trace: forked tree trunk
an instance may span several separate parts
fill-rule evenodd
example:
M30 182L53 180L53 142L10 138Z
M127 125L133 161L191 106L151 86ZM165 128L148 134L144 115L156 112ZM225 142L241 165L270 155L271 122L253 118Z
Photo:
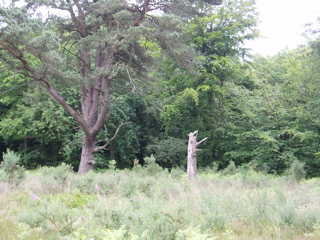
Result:
M199 142L198 143L196 139L198 134L198 131L196 131L188 134L189 138L188 145L188 155L187 170L188 178L191 179L195 178L197 171L196 153L201 149L197 149L198 145L200 144L208 138L206 138L204 139Z

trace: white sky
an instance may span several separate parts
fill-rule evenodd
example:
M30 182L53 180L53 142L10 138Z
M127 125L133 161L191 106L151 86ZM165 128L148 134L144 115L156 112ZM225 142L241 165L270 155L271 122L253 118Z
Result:
M306 43L306 39L301 35L304 31L304 26L306 23L315 22L320 15L320 0L257 0L257 9L260 14L259 19L261 23L257 26L261 32L262 37L254 41L248 42L247 47L252 48L253 52L261 54L265 56L271 56L286 48L292 49L301 44Z

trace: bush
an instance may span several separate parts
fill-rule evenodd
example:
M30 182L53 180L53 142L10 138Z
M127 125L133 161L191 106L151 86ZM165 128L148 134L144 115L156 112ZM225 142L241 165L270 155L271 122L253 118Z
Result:
M186 175L186 172L179 168L172 168L170 171L171 177L175 179L180 179L181 177Z
M0 181L3 182L8 182L9 181L9 177L7 173L2 169L0 169Z
M234 162L232 161L230 161L228 166L223 170L222 169L222 174L225 175L231 175L236 173L237 172L237 168Z
M70 165L64 164L66 163L61 163L60 165L55 168L53 168L52 175L53 173L53 178L59 182L62 182L60 183L65 184L70 174L71 172L72 174L72 166Z
M83 209L90 204L92 204L96 201L96 197L93 195L84 194L76 189L71 192L60 193L60 194L46 196L42 198L33 193L31 195L32 199L27 202L26 206L26 210L19 215L19 221L27 224L31 228L42 228L50 230L53 227L58 230L60 234L65 235L70 235L78 226L74 223L78 222L78 225L81 225L83 221L82 220Z
M49 167L45 166L40 168L37 173L40 173L40 180L41 184L48 194L49 193L55 193L63 191L68 185L68 183L71 181L67 181L71 178L72 172L72 168L71 166L64 163L61 163L59 166L55 167Z
M152 155L149 157L145 157L144 160L146 165L146 169L148 173L148 174L152 175L160 172L163 172L163 168L159 166L156 162L156 158Z
M179 230L176 234L176 239L179 240L186 240L184 239L193 240L214 240L218 238L216 237L212 237L208 234L204 234L200 232L202 231L198 228L189 227L189 228L183 230L179 229Z
M4 181L8 181L9 183L13 183L18 186L25 177L25 168L19 165L18 164L20 160L20 156L8 149L6 153L3 154L3 162L1 162L0 168L2 171L2 173L0 173L0 180Z
M305 164L296 160L294 161L293 161L290 167L286 172L290 179L298 182L302 180L306 175Z

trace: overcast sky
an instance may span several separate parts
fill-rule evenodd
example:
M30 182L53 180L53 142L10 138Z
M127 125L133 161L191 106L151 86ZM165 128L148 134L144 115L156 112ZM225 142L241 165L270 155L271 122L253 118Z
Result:
M316 22L317 17L320 17L320 0L257 0L257 8L260 15L260 22L259 27L262 37L259 39L251 42L247 44L248 47L253 49L255 53L259 53L265 56L271 56L287 47L291 49L295 48L297 45L306 43L305 38L301 36L304 30L304 24L312 22Z

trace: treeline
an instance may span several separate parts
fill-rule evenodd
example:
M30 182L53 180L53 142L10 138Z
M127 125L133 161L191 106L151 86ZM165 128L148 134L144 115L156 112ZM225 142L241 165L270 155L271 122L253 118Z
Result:
M256 169L270 173L281 174L296 160L304 163L309 177L320 176L320 119L319 98L320 90L319 57L319 40L310 41L308 45L299 47L294 50L285 50L272 57L249 56L249 50L244 47L244 43L257 37L257 13L253 1L228 0L219 7L214 8L210 15L191 17L182 28L189 45L194 47L198 53L196 67L189 68L164 53L159 46L145 39L140 44L146 46L156 64L149 68L150 74L144 76L144 81L139 81L137 76L133 75L129 85L134 85L134 92L116 92L111 95L110 114L104 128L97 137L98 140L110 139L115 133L119 125L125 123L107 149L97 152L95 156L95 168L107 168L110 160L116 160L117 168L131 168L136 158L142 164L146 156L154 155L158 164L166 168L186 167L187 134L192 131L199 130L199 139L208 137L198 154L198 166L223 169L232 161L238 166L246 164L254 165ZM81 151L83 132L62 107L49 97L35 81L26 84L23 76L6 68L0 75L1 86L0 111L0 152L10 149L21 155L21 164L30 169L40 166L56 166L63 162L78 168ZM81 98L77 85L62 82L59 86L60 93L74 109L81 109Z

